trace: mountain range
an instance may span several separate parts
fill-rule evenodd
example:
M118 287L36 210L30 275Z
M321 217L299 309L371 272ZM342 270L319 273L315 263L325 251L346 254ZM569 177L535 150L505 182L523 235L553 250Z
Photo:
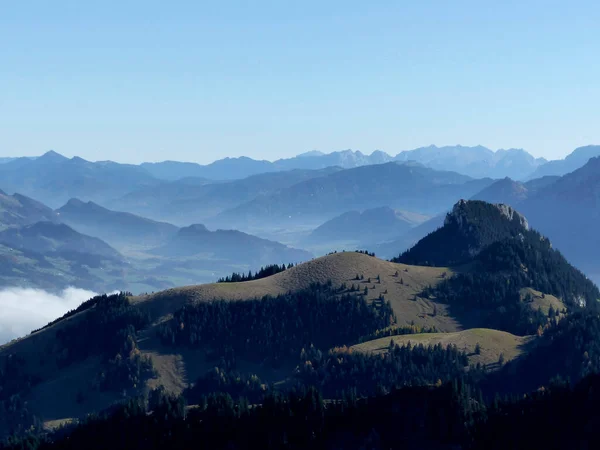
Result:
M263 173L238 180L212 183L196 178L186 178L134 191L110 203L111 208L131 212L160 220L165 220L183 226L188 225L194 222L203 221L218 214L223 211L253 200L258 197L264 197L304 181L328 175L342 170L335 167L331 167L320 170L295 170Z
M1 189L8 194L18 193L35 199L53 208L58 208L72 198L93 202L112 209L136 213L153 219L171 222L183 226L199 221L203 222L224 211L241 205L261 195L269 195L310 178L317 178L337 171L393 162L414 163L438 171L451 171L474 178L510 178L518 180L539 178L546 175L561 176L584 165L590 157L600 154L599 146L590 146L577 149L564 160L548 162L519 149L493 151L484 147L449 146L443 147L430 146L402 152L393 157L379 150L368 156L360 152L348 150L330 153L310 152L293 157L272 162L254 160L247 157L223 159L207 165L169 161L137 165L121 164L109 161L90 162L78 157L67 158L53 151L38 157L5 158L0 166ZM192 213L191 219L184 219Z
M528 176L527 179L541 178L547 176L562 176L574 171L586 164L589 160L591 158L600 156L600 146L596 145L590 145L588 146L580 147L576 149L566 157L564 159L551 161L538 167L535 171Z
M491 179L474 180L469 177L452 172L442 172L427 168L415 163L392 163L364 166L353 169L348 169L302 182L267 196L260 197L219 214L210 222L218 225L225 224L241 229L250 230L257 226L286 227L318 225L338 215L353 209L367 209L384 206L426 214L435 214L451 205L456 198L469 197L493 182Z
M54 292L72 286L97 291L120 289L129 289L138 292L193 282L213 280L230 274L234 271L246 271L278 261L288 264L308 260L314 256L310 253L234 230L209 231L202 224L181 228L168 223L155 221L129 213L110 210L90 201L84 202L78 199L72 199L59 209L53 210L41 203L19 194L12 195L0 194L0 257L5 262L0 279L0 286L17 286L43 288Z
M549 175L527 181L516 181L507 177L499 179L474 179L458 173L431 169L418 162L391 162L376 164L387 159L382 152L375 153L369 161L356 152L340 152L327 155L313 152L283 161L292 167L297 159L312 168L319 159L325 166L336 161L345 166L359 165L354 168L328 167L321 169L297 169L267 172L241 179L215 182L204 178L189 177L171 181L156 179L144 167L109 163L91 163L78 158L67 159L51 151L38 158L17 158L0 165L4 184L57 200L72 195L57 210L18 191L10 195L0 191L1 227L24 227L40 222L64 223L83 235L101 239L123 254L122 260L134 261L125 274L112 270L118 280L129 279L133 290L153 289L166 283L193 282L199 275L204 280L268 263L273 260L286 263L310 258L310 253L292 253L293 259L277 241L299 250L303 247L319 254L341 248L369 248L388 259L407 249L428 233L442 225L445 212L458 198L476 199L516 206L579 267L596 279L600 271L594 261L598 246L592 230L598 207L595 197L597 163L592 160L569 175ZM235 261L229 249L227 258L220 257L217 244L206 251L212 256L202 262L203 249L191 257L175 252L172 248L184 249L185 245L176 243L179 230L200 223L213 230L240 230L236 238L255 249ZM477 154L489 154L482 148L455 147L442 149L431 147L403 153L405 159L414 158L431 165L451 165L440 154L462 154L469 165L477 163ZM596 146L577 150L564 161L575 167L596 151ZM213 240L227 246L219 231L204 235L200 240ZM497 158L522 155L519 151L492 152ZM269 244L254 246L253 239L269 239ZM565 214L552 217L558 205Z
M345 407L357 411L357 400L347 399L349 391L363 398L388 398L400 383L413 398L401 409L412 417L421 410L414 403L429 391L440 393L449 388L454 402L483 408L486 396L503 391L522 399L524 393L546 385L558 374L578 382L598 366L598 317L600 290L575 268L513 208L479 201L459 201L447 215L443 226L391 263L360 252L338 252L250 281L185 286L141 296L122 294L95 297L33 333L1 347L0 433L29 429L33 434L39 422L50 428L63 424L56 434L46 431L47 438L58 444L68 435L75 443L93 427L114 416L115 423L101 434L109 437L118 422L137 428L145 417L153 417L151 429L163 426L164 421L185 420L186 402L194 406L179 430L165 434L167 440L210 420L213 440L216 424L212 416L227 417L227 430L240 419L237 408L245 412L244 401L253 401L245 417L251 418L257 408L265 414L266 405L309 405L309 410L327 414L341 401L345 406L336 417L346 419ZM177 233L183 239L211 233L202 226L194 226ZM128 408L140 408L140 413L122 411L117 401L126 399ZM76 424L78 419L103 410L107 412ZM439 418L441 403L425 415ZM310 392L305 401L293 397L293 392ZM446 423L459 412L451 412L441 422ZM413 436L416 428L411 425L405 436ZM311 436L322 436L317 425ZM286 418L306 417L288 412ZM460 420L460 431L470 421ZM136 399L150 399L142 406Z
M141 165L154 177L169 180L175 180L185 177L198 177L216 180L226 180L243 178L262 173L299 169L316 170L335 166L345 169L354 168L367 165L382 164L394 161L406 162L414 161L433 169L455 171L476 178L490 177L494 178L508 176L519 179L527 177L548 161L542 158L535 158L522 149L514 149L493 151L483 146L467 147L462 145L439 147L433 145L401 152L394 156L378 150L368 155L358 151L347 150L328 153L315 151L304 153L292 158L279 159L272 162L263 160L259 161L247 157L233 158L226 158L204 166L198 164L169 161L158 163L145 163Z
M493 151L483 146L468 147L462 146L451 146L439 147L431 146L402 152L394 158L398 161L415 161L433 169L453 171L477 178L497 178L507 176L518 179L526 177L548 161L543 158L535 158L522 149L514 149Z
M161 183L142 168L138 166L114 163L109 161L101 162L90 162L77 157L69 159L55 152L51 151L37 158L18 158L0 165L0 177L3 190L10 193L19 193L36 199L53 208L57 208L73 197L77 197L83 200L90 200L102 203L121 196L136 189Z

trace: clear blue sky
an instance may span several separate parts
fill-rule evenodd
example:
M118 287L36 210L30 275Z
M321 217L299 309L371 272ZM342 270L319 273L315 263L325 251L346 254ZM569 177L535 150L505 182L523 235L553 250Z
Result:
M577 146L600 142L600 2L594 1L329 1L96 1L22 1L1 2L0 16L0 156L35 155L53 149L68 156L133 162L171 159L209 162L220 157L246 155L270 160L315 149L329 151L351 148L367 152L380 149L392 154L422 145L481 144L493 148L523 147L538 157L561 158Z

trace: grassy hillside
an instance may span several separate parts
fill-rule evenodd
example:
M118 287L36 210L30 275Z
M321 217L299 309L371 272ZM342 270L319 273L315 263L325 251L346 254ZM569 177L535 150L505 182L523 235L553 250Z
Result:
M154 317L162 317L185 303L218 299L242 300L306 289L313 283L325 283L330 280L336 287L344 283L349 287L354 284L362 290L367 287L369 300L377 299L382 294L391 304L400 324L408 324L412 321L419 325L434 326L442 331L454 331L460 328L460 324L444 314L444 305L437 305L438 311L437 317L432 315L436 303L419 297L420 292L429 285L434 286L452 273L449 269L437 267L423 267L392 263L360 253L352 252L341 252L318 258L267 278L241 283L220 283L189 286L167 290L156 294L132 298L133 303L142 303ZM356 281L357 275L364 278Z
M355 351L366 352L384 353L388 351L391 339L397 345L414 345L432 346L440 344L444 347L455 344L459 350L465 350L471 364L480 364L492 369L499 366L498 362L501 354L507 362L521 355L526 349L527 344L532 341L533 337L521 337L505 332L491 329L478 328L450 333L426 333L388 337L365 342L352 347ZM477 343L480 347L480 354L476 353Z

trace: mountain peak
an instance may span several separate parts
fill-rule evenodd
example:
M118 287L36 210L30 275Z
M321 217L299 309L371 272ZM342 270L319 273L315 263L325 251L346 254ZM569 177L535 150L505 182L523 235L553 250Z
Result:
M85 205L85 202L77 198L71 198L66 204L65 206L74 207L81 207Z
M466 200L462 199L455 204L452 210L446 217L444 224L449 225L455 222L461 228L468 226L474 223L480 224L483 210L495 208L500 214L505 219L516 224L525 230L529 230L529 225L526 218L509 205L503 204L494 204L480 201Z
M60 162L68 160L69 159L58 153L53 150L50 150L38 158L37 159L38 163L39 161L52 162Z
M97 211L107 211L106 209L99 205L91 201L86 202L81 200L77 198L70 198L66 204L57 211L62 212L68 211L72 212L76 210L85 210L86 212Z
M579 147L575 149L572 153L568 155L565 159L590 159L588 158L596 157L600 155L600 145L589 145L587 146Z
M178 235L181 236L196 236L200 234L210 233L209 232L205 225L201 224L192 224L192 225L180 229Z
M422 265L446 266L463 264L469 262L486 248L495 243L503 240L525 236L529 231L529 225L525 217L509 206L504 204L493 204L482 201L472 200L460 200L447 215L443 226L421 240L412 248L398 258L399 262Z
M316 150L312 150L312 151L305 152L297 155L298 158L311 157L320 157L325 155L325 153Z

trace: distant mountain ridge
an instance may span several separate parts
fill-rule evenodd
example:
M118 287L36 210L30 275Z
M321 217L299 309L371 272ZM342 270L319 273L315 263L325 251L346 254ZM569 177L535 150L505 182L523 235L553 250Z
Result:
M332 167L347 169L396 161L404 162L413 161L436 170L449 170L476 178L500 178L509 177L517 180L538 178L547 175L563 175L580 167L591 157L600 155L600 146L580 147L563 160L549 162L543 158L536 158L523 149L502 149L494 151L481 145L471 147L458 145L440 147L432 145L401 152L394 156L378 149L369 155L359 151L345 150L326 153L314 150L288 158L282 158L275 161L256 160L246 156L220 159L206 165L168 160L160 162L145 162L139 165L121 164L108 161L90 162L78 157L68 159L52 150L39 157L2 158L0 162L0 174L24 170L22 179L6 176L2 188L9 192L20 192L37 198L54 207L59 206L53 198L60 197L59 204L75 196L98 202L119 197L117 193L100 184L97 177L104 177L107 182L118 173L131 187L121 186L121 196L143 187L186 178L200 178L213 181L238 180L254 175L298 169L307 170L317 170ZM68 170L62 177L63 181L49 177L47 186L34 186L37 177L30 174L46 174L49 167L61 174L61 170ZM71 184L77 185L79 192L72 189ZM42 189L50 190L47 195Z
M17 193L9 195L0 190L0 229L4 227L30 225L36 222L43 221L57 221L53 210L42 203Z
M230 180L223 182L205 182L197 178L186 178L134 191L110 203L112 209L122 210L184 226L194 222L201 222L225 210L253 200L258 197L269 195L303 181L328 175L343 169L333 167L320 170L305 170L299 169L288 171L262 173L238 180Z
M350 211L334 218L315 229L307 239L307 242L318 243L338 242L345 240L366 243L376 240L383 241L397 236L407 231L413 227L425 221L429 217L386 207L381 207L358 211Z
M513 180L508 177L495 182L471 198L473 200L480 200L492 203L504 203L516 207L529 198L535 195L547 187L559 180L560 177L552 176L546 176L541 178L532 180L527 182L522 182Z
M600 156L600 145L588 145L590 146L579 147L562 160L554 160L542 165L534 172L529 175L528 179L540 178L546 176L562 176L574 171L582 167L592 158Z
M16 249L31 251L43 254L52 253L75 253L90 254L117 260L121 260L122 256L114 249L100 239L81 234L70 227L64 224L49 222L37 222L37 223L19 228L11 228L0 232L0 243L7 245Z
M526 177L539 167L547 162L544 158L535 158L523 149L511 149L507 150L501 149L495 152L483 146L467 147L458 145L440 147L430 146L402 152L394 158L399 161L408 161L413 160L433 169L454 171L476 178L490 177L495 178L509 177L519 179Z
M240 228L251 227L253 223L266 222L274 225L321 223L347 211L349 207L359 209L367 209L384 206L426 214L434 214L449 207L459 198L470 197L494 181L490 179L474 180L467 176L452 172L436 171L414 163L391 163L363 166L354 169L350 169L302 182L265 197L260 197L219 214L212 222Z
M160 180L153 177L140 167L133 165L120 164L108 161L90 162L78 157L69 159L51 150L36 159L26 158L18 158L0 165L0 178L3 190L10 193L18 192L36 199L53 208L59 207L71 198L78 197L84 200L91 200L101 202L121 196L130 191L147 186L159 184Z
M283 263L297 263L312 259L312 254L305 251L288 247L280 243L263 239L235 230L221 230L211 231L201 224L195 224L180 229L176 235L166 244L153 250L154 254L170 257L180 257L185 258L200 255L207 255L207 257L213 257L218 260L228 260L242 264L247 264L257 266L279 261Z
M577 266L593 276L596 280L600 280L600 263L598 259L600 252L600 238L598 232L598 224L600 220L600 156L590 159L584 166L558 179L521 203L519 207L535 226L552 240L555 245Z
M185 176L191 176L217 180L229 180L263 173L295 169L316 170L334 166L346 169L395 161L407 162L414 161L437 170L450 170L476 178L490 177L495 178L508 176L519 179L526 177L548 161L542 158L535 158L524 150L520 149L499 150L495 152L483 146L468 147L463 145L439 147L433 145L402 152L395 156L379 150L366 154L359 151L347 150L325 153L317 151L306 152L290 158L279 159L273 162L256 160L246 157L222 159L206 165L169 161L158 163L146 163L142 164L154 177L175 180Z
M60 221L64 222L86 234L99 237L104 240L126 243L154 244L159 243L172 236L178 231L177 227L168 223L154 221L126 212L112 211L90 201L86 203L78 199L72 199L55 212Z

